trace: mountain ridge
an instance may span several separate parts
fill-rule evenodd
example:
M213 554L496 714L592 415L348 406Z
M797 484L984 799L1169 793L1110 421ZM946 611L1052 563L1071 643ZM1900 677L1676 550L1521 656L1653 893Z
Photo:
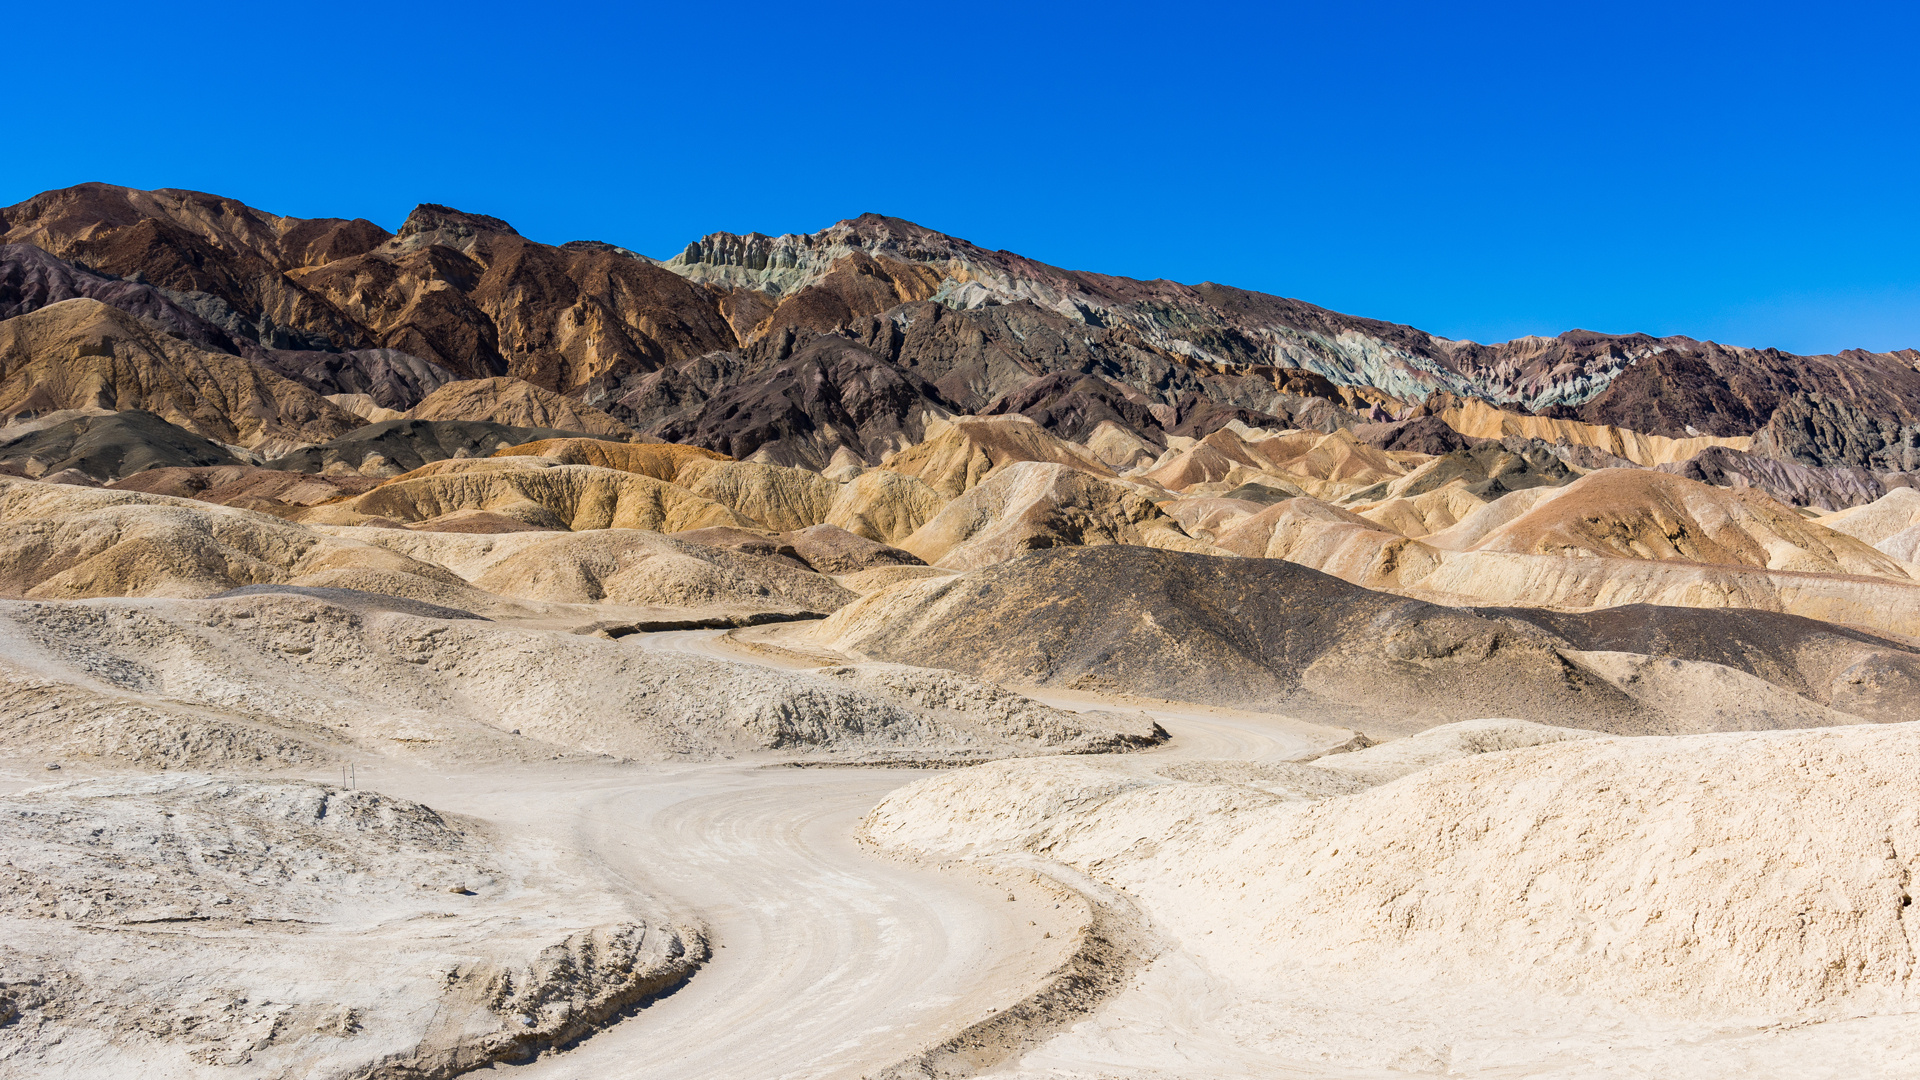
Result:
M75 295L98 296L196 342L293 372L324 393L380 392L382 408L410 408L421 390L446 381L510 376L612 413L622 423L704 439L744 408L774 442L798 439L809 448L773 450L782 459L821 466L842 448L869 465L922 415L981 411L1039 377L1099 377L1170 417L1196 413L1317 429L1438 412L1454 399L1672 438L1753 437L1755 453L1809 467L1904 472L1920 466L1920 350L1805 356L1670 336L1572 331L1484 345L1214 282L1148 281L1062 268L872 212L805 234L709 233L663 261L595 240L542 245L493 216L422 202L394 234L364 219L278 217L218 195L174 189L147 192L95 183L42 193L0 211L0 299L16 314ZM865 358L811 368L791 392L753 385L820 335L842 337ZM723 374L731 385L675 374L698 367ZM756 437L728 440L728 453L757 452Z

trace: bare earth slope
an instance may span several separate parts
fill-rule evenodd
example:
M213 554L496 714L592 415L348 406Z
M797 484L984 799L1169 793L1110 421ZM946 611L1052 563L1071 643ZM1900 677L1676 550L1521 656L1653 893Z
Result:
M925 781L891 796L867 820L876 841L936 858L1042 853L1138 900L1167 935L1168 952L1099 1018L1030 1055L1014 1074L1192 1078L1223 1075L1394 1075L1408 1072L1565 1077L1905 1074L1920 1058L1909 1033L1916 984L1906 925L1915 838L1907 776L1920 749L1915 725L1670 738L1567 739L1546 728L1535 738L1466 739L1362 779L1380 786L1345 795L1336 786L1295 783L1290 798L1241 784L1168 779L1133 766L1073 762L993 764Z
M1280 710L1313 702L1344 715L1358 709L1379 723L1406 730L1469 715L1575 717L1589 726L1634 728L1652 721L1631 697L1565 663L1551 637L1450 609L1376 593L1283 561L1223 558L1127 546L1042 550L956 578L904 583L859 599L819 626L816 639L852 653L919 665L949 667L1005 682L1048 686L1121 689L1145 695Z
M518 1061L586 1034L628 1005L686 980L708 952L698 929L678 926L644 898L617 892L589 865L535 867L539 855L473 821L447 817L407 800L304 782L180 776L54 785L0 797L7 820L0 894L0 1002L9 1023L0 1027L0 1060L19 1074L254 1077L283 1071L389 1079L449 1077L496 1060Z

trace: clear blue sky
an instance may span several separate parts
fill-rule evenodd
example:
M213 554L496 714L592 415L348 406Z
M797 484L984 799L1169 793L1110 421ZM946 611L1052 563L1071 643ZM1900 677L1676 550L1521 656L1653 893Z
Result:
M1920 23L1915 4L1644 3L1207 5L1203 4L496 4L37 4L10 12L8 140L0 161L0 205L83 180L216 191L283 215L366 217L392 229L422 200L497 215L538 240L603 239L662 257L709 230L810 231L865 210L882 212L1071 268L1244 286L1481 341L1574 328L1672 333L1803 352L1920 346Z

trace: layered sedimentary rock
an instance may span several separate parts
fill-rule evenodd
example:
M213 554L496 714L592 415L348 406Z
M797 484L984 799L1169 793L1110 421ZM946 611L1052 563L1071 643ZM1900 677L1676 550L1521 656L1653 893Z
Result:
M0 322L0 415L11 417L70 409L141 410L214 441L269 453L331 439L362 426L364 421L311 390L244 358L207 350L160 330L157 326L93 299L75 298Z

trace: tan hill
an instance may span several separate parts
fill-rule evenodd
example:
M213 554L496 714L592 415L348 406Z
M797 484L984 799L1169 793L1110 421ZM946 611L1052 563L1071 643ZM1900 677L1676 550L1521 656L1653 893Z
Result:
M1378 585L1446 603L1511 605L1575 611L1640 604L1778 612L1910 637L1920 637L1920 583L1884 577L1774 571L1749 567L1638 559L1586 558L1473 551L1461 553L1442 552L1437 562Z
M394 529L331 529L325 531L444 568L484 593L514 600L561 605L612 605L625 607L828 612L845 603L852 595L823 576L779 561L677 540L652 531L615 528L576 533L546 531L480 535Z
M1272 504L1240 498L1214 497L1201 496L1168 500L1156 504L1162 511L1175 520L1191 535L1212 538L1238 523L1267 509Z
M1488 503L1488 499L1472 492L1465 480L1457 480L1410 497L1397 497L1378 502L1351 506L1353 512L1392 531L1411 538L1424 537L1450 528Z
M293 582L329 571L348 571L373 577L412 579L414 590L465 586L461 579L442 568L363 544L324 535L268 516L200 502L128 491L94 490L0 478L0 595L54 598L118 596L205 596L243 585Z
M918 478L883 468L865 470L843 485L828 513L826 521L856 535L884 543L895 544L903 540L935 516L948 500Z
M507 458L462 462L441 462L426 467L422 475L398 477L360 497L307 510L300 519L315 524L358 524L373 518L406 524L425 521L460 510L489 510L536 526L573 530L614 528L674 532L717 525L751 527L755 524L718 503L679 487L641 475L589 466L548 464L534 458Z
M589 465L646 475L658 480L672 482L682 466L693 460L730 460L724 455L705 448L672 444L624 443L600 439L577 439L544 439L496 450L492 456L539 456L564 464Z
M1417 583L1439 563L1441 556L1423 543L1408 538L1369 519L1316 500L1302 497L1276 504L1239 521L1215 536L1214 542L1220 550L1248 557L1287 560L1369 588L1400 588Z
M798 530L825 523L841 486L815 472L767 464L694 458L685 462L673 482L695 494L728 507L741 517L777 533Z
M1876 545L1920 523L1920 490L1909 488L1895 488L1868 504L1821 516L1815 520L1823 527Z
M89 299L73 299L0 322L0 417L71 409L142 410L218 443L242 446L270 457L300 445L325 442L362 426L364 421L308 389L243 358L201 349L131 315Z
M599 435L633 437L634 431L604 412L517 378L489 378L448 383L433 392L406 414L408 419L435 421L481 421L520 427L555 429Z
M952 502L898 545L928 563L953 569L969 569L1003 561L1035 549L1069 546L1124 544L1192 551L1211 550L1210 544L1190 537L1144 495L1128 487L1066 465L1037 462L1018 462L1005 466Z
M1479 540L1473 550L1581 557L1634 558L1748 566L1787 571L1870 575L1911 580L1901 566L1863 541L1825 528L1761 493L1717 488L1656 471L1609 469L1586 475Z
M1257 431L1236 423L1211 433L1196 443L1174 451L1139 478L1186 492L1214 494L1268 477L1315 497L1334 498L1405 475L1412 462L1425 461L1424 455L1395 454L1360 443L1349 431L1272 433Z
M930 423L925 440L885 459L886 469L918 478L943 497L954 498L973 488L999 469L1019 462L1052 462L1078 469L1099 477L1114 477L1114 472L1084 447L1058 439L1023 414L988 417L961 417Z
M1529 415L1501 410L1481 401L1468 399L1437 414L1450 428L1470 437L1498 440L1514 436L1554 443L1591 447L1645 467L1685 461L1710 447L1721 446L1745 452L1754 440L1749 436L1671 438L1616 426Z

